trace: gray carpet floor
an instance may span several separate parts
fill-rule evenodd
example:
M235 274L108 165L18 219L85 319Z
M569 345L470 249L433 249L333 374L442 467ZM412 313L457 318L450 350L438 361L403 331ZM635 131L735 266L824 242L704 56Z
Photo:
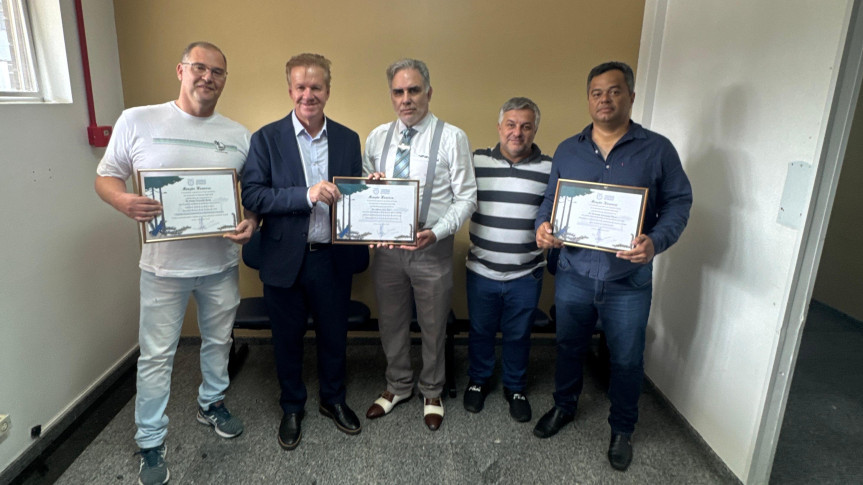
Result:
M460 396L466 384L467 348L463 341L456 345L456 355L459 397L445 401L446 416L439 432L429 432L422 422L422 403L418 398L397 408L389 415L374 421L365 420L364 412L386 385L383 378L385 359L379 344L375 339L352 339L348 349L348 404L362 417L363 433L352 437L339 432L331 421L318 413L314 342L308 339L305 351L305 378L309 391L301 445L290 453L279 448L276 438L281 414L271 346L260 340L251 340L249 357L232 383L226 401L230 410L245 421L245 433L232 440L222 440L208 427L196 422L196 388L199 383L198 346L184 341L178 351L167 414L170 418L167 459L174 484L295 483L299 484L364 483L494 484L527 483L717 484L739 482L648 384L640 401L641 418L633 441L635 459L626 474L611 469L605 456L610 432L606 422L608 403L598 379L588 374L576 421L551 438L540 441L531 434L538 418L552 406L555 347L543 341L534 344L531 354L528 394L533 407L533 420L520 424L511 419L499 383L489 396L484 410L479 415L465 412ZM134 400L127 404L55 483L62 484L136 484L138 463L134 441ZM413 345L414 369L420 368L419 346Z
M863 384L863 323L814 300L810 308L790 391L773 466L770 483L776 485L831 484L863 484Z

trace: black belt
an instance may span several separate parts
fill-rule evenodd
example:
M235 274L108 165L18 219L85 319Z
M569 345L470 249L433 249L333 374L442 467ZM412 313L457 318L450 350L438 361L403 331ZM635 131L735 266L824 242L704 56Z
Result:
M327 249L331 247L331 243L307 243L306 246L306 250L310 252L312 252L320 250Z

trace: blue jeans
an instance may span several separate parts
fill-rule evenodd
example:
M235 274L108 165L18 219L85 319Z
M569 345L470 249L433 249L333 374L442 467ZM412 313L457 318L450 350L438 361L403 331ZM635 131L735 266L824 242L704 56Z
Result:
M232 341L231 332L240 298L238 287L238 266L220 273L206 276L185 278L161 277L146 271L141 271L140 284L140 312L139 335L140 356L138 360L137 391L135 402L136 442L141 449L155 447L164 443L169 419L165 413L170 393L171 376L176 350L189 297L194 294L197 305L197 317L201 338L200 359L202 382L198 390L198 405L204 408L223 399L229 380L227 366Z
M645 265L628 277L614 281L601 281L578 275L573 271L559 268L555 277L555 297L557 325L557 356L554 399L557 406L574 413L583 385L583 360L592 338L592 334L598 318L602 321L610 356L610 381L608 395L611 405L608 421L614 433L632 434L638 418L638 404L643 378L643 356L645 344L645 330L647 325L652 295L652 265Z
M466 283L470 323L469 342L469 367L468 374L471 380L480 385L485 384L492 375L495 363L495 338L498 331L502 332L502 383L508 389L519 392L524 391L526 386L526 373L529 355L531 330L542 287L543 268L539 268L533 272L523 277L507 281L499 281L487 278L467 269Z

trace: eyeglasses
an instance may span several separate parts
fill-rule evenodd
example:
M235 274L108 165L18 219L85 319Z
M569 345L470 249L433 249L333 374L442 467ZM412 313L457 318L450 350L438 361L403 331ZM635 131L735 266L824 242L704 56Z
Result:
M197 63L181 62L181 64L190 66L191 71L196 75L200 75L201 76L205 75L208 70L214 79L221 80L225 79L227 75L227 71L223 69L215 67L210 67L202 63Z

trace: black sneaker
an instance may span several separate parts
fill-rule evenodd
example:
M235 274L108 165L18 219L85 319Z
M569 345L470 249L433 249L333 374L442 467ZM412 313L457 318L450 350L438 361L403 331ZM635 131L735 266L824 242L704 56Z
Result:
M509 411L512 418L519 422L527 422L531 420L532 414L531 407L526 395L523 391L518 391L514 392L504 387L504 396L509 404Z
M472 413L479 413L483 408L485 399L490 390L488 384L478 384L471 380L464 394L463 403L465 410Z
M165 460L166 450L165 443L155 448L141 449L136 454L140 454L140 465L138 479L139 485L159 485L167 483L171 477Z

